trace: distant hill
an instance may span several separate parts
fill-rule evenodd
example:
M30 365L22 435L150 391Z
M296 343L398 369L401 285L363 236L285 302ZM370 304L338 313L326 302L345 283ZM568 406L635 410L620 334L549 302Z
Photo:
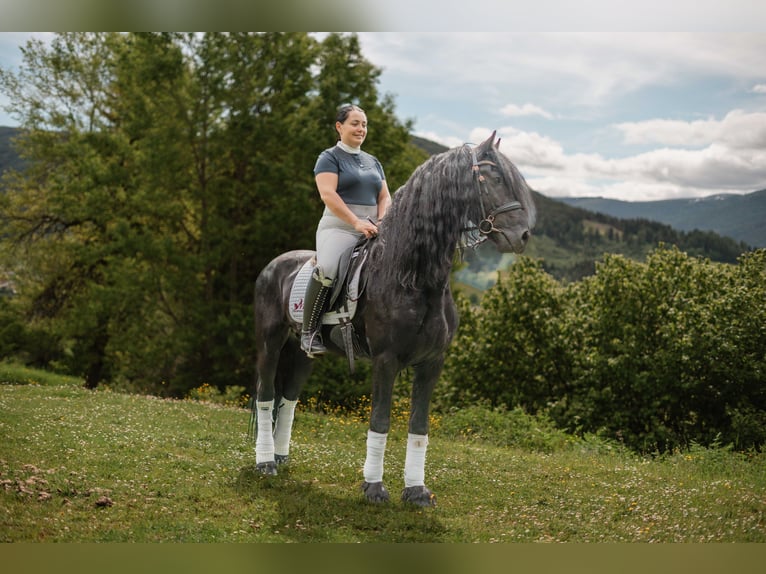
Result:
M427 139L419 137L420 136L411 135L411 143L420 148L426 152L430 155L434 155L448 150L448 148L442 145Z
M766 189L743 195L728 194L694 199L683 199L642 202L631 202L600 198L559 198L562 202L591 211L627 219L641 218L668 224L677 229L687 231L696 229L713 231L721 235L730 237L754 247L766 247Z
M704 257L717 262L734 263L742 253L749 250L748 245L709 231L680 231L662 223L641 219L622 219L571 206L536 192L535 199L538 210L538 220L525 255L542 260L544 269L559 280L576 281L595 272L596 263L606 253L620 254L639 261L643 261L650 251L662 244L669 246L673 245L692 256ZM464 256L465 266L456 273L456 280L480 292L491 285L497 280L497 271L507 268L514 258L512 254L498 254L488 242L473 253L469 251Z
M713 231L676 229L665 223L631 215L621 218L615 215L596 211L588 207L571 205L565 201L534 193L538 211L538 220L525 254L543 261L544 268L556 278L566 281L575 281L594 272L596 263L606 253L618 253L637 260L643 260L649 252L660 244L674 245L691 255L705 257L715 261L732 263L754 244L722 236ZM488 243L464 254L465 265L456 274L456 279L468 294L476 294L494 283L497 278L497 272L508 267L514 259L513 254L498 254ZM411 142L431 154L446 151L446 147L414 136ZM711 218L723 219L722 213L710 213Z

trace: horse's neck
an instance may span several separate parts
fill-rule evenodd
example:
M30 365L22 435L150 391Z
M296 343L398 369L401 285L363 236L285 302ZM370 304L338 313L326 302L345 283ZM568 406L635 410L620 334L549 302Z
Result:
M441 292L449 286L453 260L460 233L455 233L455 238L451 237L435 246L433 242L429 244L426 238L419 238L413 244L406 246L407 253L405 255L407 260L422 263L426 258L443 262L438 265L430 267L427 279L427 290ZM377 266L370 278L377 282L389 284L393 290L401 287L399 274L397 270ZM385 230L380 236L376 248L383 250L389 248L385 239ZM423 269L421 265L410 270L413 273L422 273ZM388 229L388 233L396 233L396 229Z

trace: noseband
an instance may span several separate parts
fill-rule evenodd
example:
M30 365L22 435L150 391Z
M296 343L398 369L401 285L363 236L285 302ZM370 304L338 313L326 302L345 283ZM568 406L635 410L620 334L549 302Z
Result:
M490 197L486 187L486 180L484 176L480 171L481 165L488 165L497 167L496 163L489 160L483 160L479 161L476 155L475 149L466 144L471 153L472 161L472 167L474 186L476 189L480 204L483 218L475 228L471 228L467 231L479 230L480 236L472 246L478 245L487 239L490 234L494 232L500 232L500 230L494 226L494 220L499 214L522 209L522 204L518 201L510 201L492 209L488 212L484 203L484 197Z

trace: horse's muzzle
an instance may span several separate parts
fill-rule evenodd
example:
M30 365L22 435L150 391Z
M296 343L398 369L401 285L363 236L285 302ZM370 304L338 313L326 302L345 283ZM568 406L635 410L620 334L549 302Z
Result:
M520 254L524 251L531 236L531 232L528 228L520 232L506 229L498 229L489 236L498 250L503 253L513 253Z

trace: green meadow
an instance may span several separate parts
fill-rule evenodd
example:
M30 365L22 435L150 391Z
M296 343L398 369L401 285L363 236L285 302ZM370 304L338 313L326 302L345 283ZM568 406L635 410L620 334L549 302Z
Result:
M426 469L426 484L438 495L436 508L415 508L400 502L406 433L406 404L399 404L387 449L385 476L393 501L382 506L366 503L360 490L366 433L366 409L342 413L320 412L309 403L298 406L290 463L274 478L256 474L252 441L248 435L249 411L242 406L197 400L173 400L104 390L86 391L79 380L0 363L0 542L667 542L766 542L766 454L754 452L740 453L724 447L691 449L662 456L644 457L599 438L566 436L542 421L516 412L483 414L479 410L434 417Z

